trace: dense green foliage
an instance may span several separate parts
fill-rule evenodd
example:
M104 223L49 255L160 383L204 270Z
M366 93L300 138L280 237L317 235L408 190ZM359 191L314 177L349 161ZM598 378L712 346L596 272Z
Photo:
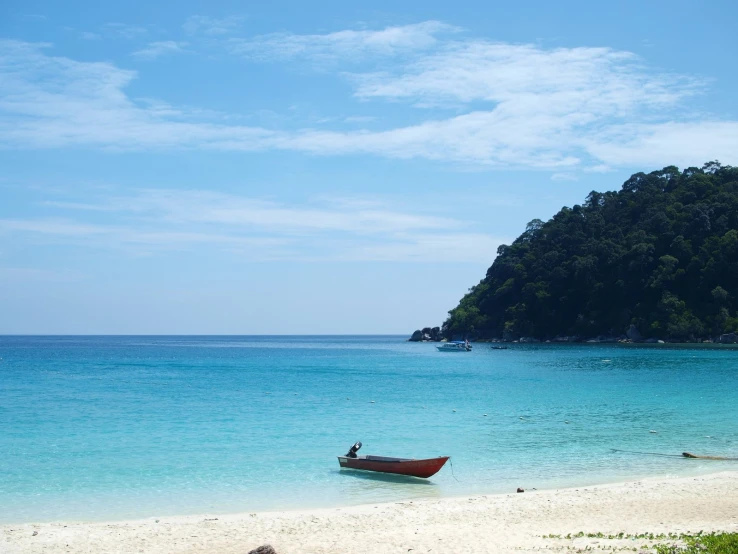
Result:
M738 169L712 161L701 168L689 168L681 172L674 165L648 174L637 173L625 182L619 192L591 192L583 205L562 208L549 222L531 221L524 232L510 245L502 245L485 278L467 293L443 325L444 336L469 335L480 337L533 337L547 340L559 335L587 337L622 335L632 323L643 336L685 341L738 331Z

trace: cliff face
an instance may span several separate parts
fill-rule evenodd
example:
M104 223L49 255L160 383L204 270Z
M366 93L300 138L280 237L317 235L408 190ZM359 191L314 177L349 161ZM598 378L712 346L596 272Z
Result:
M445 337L469 334L481 338L507 338L531 337L544 340L560 336L595 337L637 334L638 339L695 340L738 331L738 169L712 162L700 168L689 168L681 172L672 166L648 174L636 173L616 192L591 192L583 205L563 208L549 221L533 220L511 245L503 245L484 279L464 296L457 307L450 311L442 330Z

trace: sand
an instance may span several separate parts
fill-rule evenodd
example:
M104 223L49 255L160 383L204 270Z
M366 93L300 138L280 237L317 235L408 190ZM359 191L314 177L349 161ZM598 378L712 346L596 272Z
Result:
M270 543L279 554L410 553L489 553L557 551L572 552L589 547L595 551L639 551L655 541L644 538L609 538L591 535L691 533L701 531L738 531L738 471L688 478L654 479L600 486L435 500L409 501L353 507L289 512L274 512L174 517L122 522L17 524L0 526L0 553L235 553L244 554L261 544ZM654 542L674 542L663 538Z

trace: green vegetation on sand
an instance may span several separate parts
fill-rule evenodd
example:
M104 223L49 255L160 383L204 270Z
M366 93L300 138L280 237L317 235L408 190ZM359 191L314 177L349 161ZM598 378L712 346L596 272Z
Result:
M685 546L673 545L665 545L661 544L654 547L658 554L738 554L738 533L723 533L719 534L713 534L690 536L685 536L683 539Z
M691 534L679 533L647 533L629 534L621 532L616 534L592 533L579 532L575 534L559 535L554 534L544 535L543 538L559 541L571 541L584 538L589 539L599 539L594 543L576 547L565 544L556 544L549 548L563 551L562 545L568 552L590 552L599 551L622 552L632 551L643 554L654 551L658 554L738 554L738 533L725 532L713 533L705 533L701 532Z

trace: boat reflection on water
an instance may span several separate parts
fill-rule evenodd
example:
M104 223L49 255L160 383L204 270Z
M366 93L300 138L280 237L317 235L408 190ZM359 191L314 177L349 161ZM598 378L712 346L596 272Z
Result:
M417 486L430 486L434 487L439 485L430 480L406 475L386 473L374 472L341 467L339 471L343 475L364 481L382 483Z
M341 467L335 471L341 476L337 481L341 490L340 502L351 505L365 505L374 503L397 502L407 502L440 499L449 493L446 487L435 478L431 479L426 479L403 475L357 470Z

